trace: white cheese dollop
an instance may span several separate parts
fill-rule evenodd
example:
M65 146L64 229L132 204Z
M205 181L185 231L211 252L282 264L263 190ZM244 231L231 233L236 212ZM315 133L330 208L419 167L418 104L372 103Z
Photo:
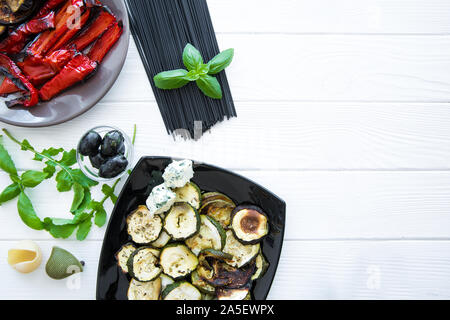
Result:
M193 178L194 174L193 168L193 164L191 160L184 160L180 161L173 161L165 170L163 176L164 181L166 186L170 188L180 188L184 186Z
M175 202L176 198L176 194L171 190L164 184L154 187L150 195L147 200L146 204L151 214L160 214L168 211Z

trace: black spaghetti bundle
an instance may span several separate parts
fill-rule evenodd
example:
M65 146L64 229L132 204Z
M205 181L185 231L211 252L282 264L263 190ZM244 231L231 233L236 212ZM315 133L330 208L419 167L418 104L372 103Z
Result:
M194 128L198 130L199 126L197 122L201 122L202 133L208 130L217 123L229 118L237 116L228 82L224 71L216 76L221 85L224 97L220 100L206 97L193 82L180 89L172 90L162 90L155 87L153 77L160 72L175 69L184 68L182 57L183 49L189 42L200 51L205 61L208 61L220 52L208 8L206 0L126 0L128 10L131 22L131 29L146 71L151 83L165 125L169 134L176 132L180 129L188 130L194 138Z

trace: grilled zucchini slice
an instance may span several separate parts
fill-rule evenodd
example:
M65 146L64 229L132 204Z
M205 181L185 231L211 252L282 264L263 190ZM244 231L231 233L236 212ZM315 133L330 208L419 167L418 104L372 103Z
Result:
M252 245L245 245L238 241L231 230L228 230L226 234L226 242L222 252L228 253L234 257L226 262L235 267L240 268L246 265L256 258L260 251L260 245L259 243Z
M211 286L200 277L197 271L195 271L191 273L191 283L196 287L204 294L209 294L214 295L215 293L215 287Z
M176 243L166 246L162 251L160 257L160 264L165 274L175 279L179 279L189 275L193 271L197 268L198 260L196 256L192 253L188 247L183 244Z
M254 244L260 242L269 232L269 225L267 215L259 208L255 206L239 206L235 208L231 216L231 227L233 231L235 236L238 240L244 244Z
M200 229L198 233L192 237L186 240L186 245L190 248L193 253L197 255L204 249L211 248L217 250L221 250L225 244L226 238L226 234L224 230L220 224L212 218L204 215L200 215L201 223Z
M201 195L201 191L197 185L191 182L190 182L185 185L185 186L180 188L174 189L174 191L176 195L176 202L186 202L188 203L197 210L200 208L201 201L202 197Z
M162 291L169 285L173 284L175 282L172 278L168 276L163 273L160 275L161 283L161 289Z
M193 236L199 231L201 222L200 217L196 209L188 203L184 202L179 202L174 204L170 210L165 218L164 224L164 228L167 233L172 237L174 241L183 241Z
M127 218L127 230L133 241L138 244L149 244L154 241L158 239L161 233L163 226L162 218L158 215L152 215L146 206L139 206L138 209L131 213Z
M152 246L156 248L162 248L166 246L167 244L171 239L170 235L166 233L163 229L160 235L157 240L151 243L151 247Z
M202 195L202 205L207 205L207 204L216 200L221 200L227 202L232 206L234 207L236 206L232 199L227 196L227 195L217 192L207 192Z
M152 248L146 247L142 247L133 252L130 257L127 263L128 269L130 276L141 282L147 282L152 281L160 276L162 269L160 268L158 259L157 255L154 255L159 253L159 251Z
M177 282L170 285L166 287L162 294L162 299L165 300L201 300L202 296L199 290L191 284L187 282L183 281L184 282Z
M259 253L255 260L256 268L256 270L254 274L251 279L252 280L256 280L262 278L266 272L269 266L269 264L264 256L261 251L261 253Z
M207 215L213 218L220 223L222 227L226 229L230 225L231 219L231 214L235 208L234 204L230 204L230 202L222 200L214 200L214 201L203 203L200 209L200 215Z
M127 294L128 300L158 300L161 292L161 279L159 278L155 280L148 282L140 282L135 279L131 279Z
M131 254L137 249L134 245L129 243L121 247L121 249L117 252L115 256L119 267L120 267L123 273L128 273L128 268L127 263Z
M232 289L222 288L218 288L217 291L217 296L218 300L252 300L248 298L250 294L250 287L243 287L245 288Z

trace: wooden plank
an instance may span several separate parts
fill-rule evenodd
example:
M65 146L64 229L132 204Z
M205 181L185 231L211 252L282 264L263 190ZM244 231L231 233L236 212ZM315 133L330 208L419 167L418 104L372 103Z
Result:
M312 172L290 171L238 171L238 173L268 188L287 202L287 214L285 240L337 239L450 239L450 196L450 172ZM46 182L29 193L39 217L48 216L66 218L71 215L68 211L71 203L72 193L58 194L53 182ZM3 227L0 239L7 240L15 240L27 238L42 239L51 239L50 235L45 232L29 230L18 217L15 201L2 206L0 218L0 223ZM93 231L88 240L102 240L105 228L93 227ZM10 183L5 175L0 174L0 188L4 188ZM111 212L112 206L109 202L106 211ZM99 192L93 196L99 199ZM54 200L57 194L58 201Z
M26 129L3 125L20 139L28 138L38 149L61 146L67 149L75 147L82 134L92 126L104 124L117 126L132 135L133 123L137 123L136 159L146 155L164 155L195 159L223 167L235 169L264 169L287 170L297 169L318 170L338 169L343 170L380 169L384 170L403 169L450 170L450 123L449 104L411 103L349 103L237 102L238 118L219 124L197 142L193 141L175 140L166 133L157 105L153 102L131 103L110 103L102 102L82 116L60 126L38 129ZM5 138L5 145L20 168L36 167L36 163L31 162L32 154L26 154Z
M450 36L366 36L362 35L344 36L333 35L329 36L268 34L222 34L218 38L222 49L234 47L236 51L234 62L227 72L235 101L290 101L294 100L311 101L413 101L446 102L450 100L450 74L441 71L450 69L450 58L447 53L450 48ZM106 102L155 100L135 45L132 41L125 68L113 88L102 101Z
M450 12L450 3L445 0L361 0L317 0L313 1L307 0L248 0L244 1L236 0L208 0L209 5L216 32L231 32L238 33L242 32L299 33L345 33L390 34L394 33L421 34L446 33L450 32L450 23L448 19Z
M268 299L441 299L450 299L450 285L448 281L450 274L450 242L446 241L289 241L284 244L281 261ZM95 299L95 293L98 259L101 247L101 241L93 241L81 244L73 241L37 241L44 253L44 262L38 270L28 275L19 274L6 264L7 250L13 246L14 242L0 240L0 251L4 255L0 261L0 271L3 276L3 287L9 290L0 290L0 299L46 299L51 300L74 299ZM76 256L86 262L85 270L79 277L59 281L51 280L45 273L44 266L54 244L70 251Z

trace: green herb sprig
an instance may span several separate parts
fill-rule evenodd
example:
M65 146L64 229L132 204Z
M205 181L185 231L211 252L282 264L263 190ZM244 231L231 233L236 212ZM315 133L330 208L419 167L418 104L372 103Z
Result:
M31 170L25 171L20 176L10 155L0 139L0 168L9 175L12 182L0 195L0 205L7 202L18 198L17 205L19 216L27 226L35 230L47 230L53 237L65 239L71 236L77 229L76 238L81 241L85 239L91 230L93 217L95 225L102 227L106 223L107 215L104 205L109 198L114 205L117 200L115 190L121 179L116 180L113 185L103 184L101 189L104 196L100 201L96 201L91 198L91 189L99 184L85 176L80 169L74 167L77 162L75 149L67 151L61 148L51 148L38 152L27 140L19 141L8 130L3 129L4 134L12 141L20 146L21 150L32 152L34 156L33 160L46 163L42 171ZM31 200L24 191L36 187L44 181L55 176L56 187L59 192L66 192L73 191L74 195L70 210L72 218L66 219L46 217L42 221L36 213ZM134 145L136 134L136 126L134 126L133 141ZM59 157L59 160L54 157Z
M222 52L217 55L207 63L205 64L201 54L192 44L187 44L183 52L183 63L187 69L180 69L161 72L154 77L154 81L157 88L167 90L180 88L186 85L190 82L195 82L199 88L205 95L214 99L222 99L223 94L220 84L214 75L215 75L222 71L230 65L234 56L234 49L228 49Z

